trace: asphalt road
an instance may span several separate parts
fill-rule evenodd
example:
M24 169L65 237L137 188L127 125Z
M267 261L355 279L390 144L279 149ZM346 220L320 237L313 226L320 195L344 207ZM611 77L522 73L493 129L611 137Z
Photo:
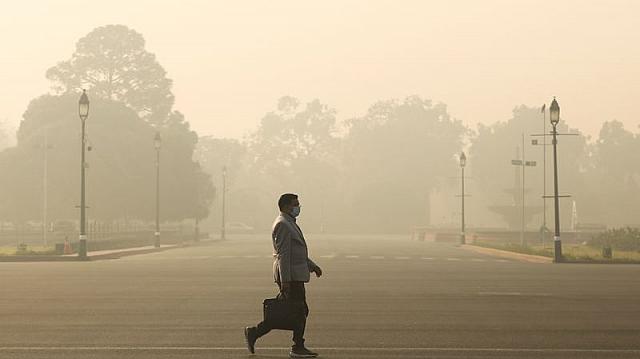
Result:
M307 331L307 345L328 358L640 358L640 265L563 265L526 263L479 254L448 244L410 241L407 237L377 236L308 236L311 256L326 272L307 286L310 314ZM260 321L262 299L276 295L276 287L272 282L270 237L236 238L210 245L94 262L29 263L0 263L0 358L251 358L244 346L242 328ZM287 356L291 332L275 331L258 341L256 358L279 358Z

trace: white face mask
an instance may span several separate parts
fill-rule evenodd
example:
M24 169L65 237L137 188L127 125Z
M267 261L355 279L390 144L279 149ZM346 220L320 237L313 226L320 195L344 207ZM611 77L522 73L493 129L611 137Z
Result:
M300 212L301 211L300 206L296 206L292 208L292 210L291 214L294 218L299 216Z

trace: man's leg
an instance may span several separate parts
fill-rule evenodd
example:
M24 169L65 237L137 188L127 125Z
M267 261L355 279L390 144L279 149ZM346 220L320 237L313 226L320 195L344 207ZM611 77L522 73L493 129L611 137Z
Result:
M306 295L305 291L304 282L292 282L290 289L290 299L296 302L295 304L300 311L298 318L297 324L293 331L293 341L296 347L304 347L304 336L306 325L306 318L308 315L309 310L306 301Z
M264 321L262 321L255 327L256 329L256 339L261 337L265 335L271 331L272 329L270 325Z
M306 319L309 313L308 304L307 306L304 284L303 282L299 282L294 286L292 286L292 297L297 299L298 318L299 318L296 328L294 328L293 338L294 344L289 355L292 358L314 358L318 356L318 354L307 349L304 344L304 336L306 324Z
M247 343L248 348L251 353L255 353L255 343L257 339L269 333L272 329L271 325L263 320L254 327L246 327L244 331L245 335L245 339ZM280 283L276 282L276 283L280 289Z
M264 321L261 321L257 326L253 327L245 327L245 338L248 348L251 353L255 353L255 344L257 339L271 331L272 329L270 325Z

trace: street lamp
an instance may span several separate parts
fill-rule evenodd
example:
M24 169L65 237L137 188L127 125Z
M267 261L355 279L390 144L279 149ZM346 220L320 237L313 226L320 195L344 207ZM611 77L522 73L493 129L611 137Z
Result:
M226 228L226 220L225 216L226 208L226 182L227 170L226 166L224 166L222 172L222 179L223 183L222 190L222 206L221 210L222 212L221 235L221 239L224 240L226 239L225 226Z
M554 97L550 107L550 121L553 128L552 133L553 137L552 141L553 149L554 175L554 194L555 216L555 225L554 244L555 262L560 262L563 260L562 253L562 248L560 236L559 204L558 183L557 154L557 131L556 127L559 122L560 109L558 103Z
M154 139L154 145L156 152L156 201L155 222L154 245L156 248L160 248L160 223L159 219L160 207L160 158L161 138L160 133L156 132Z
M85 133L86 123L89 113L89 107L90 103L86 91L84 88L82 94L79 100L78 110L82 125L81 140L81 199L80 208L81 212L80 217L80 227L79 242L78 257L86 260L87 254L86 216L85 189L85 170L86 166L85 157L86 137Z
M462 244L466 244L465 231L465 205L464 198L465 200L464 179L464 169L466 165L466 156L464 152L461 152L459 159L459 163L461 168L461 184L462 182L461 191L461 235L460 239Z

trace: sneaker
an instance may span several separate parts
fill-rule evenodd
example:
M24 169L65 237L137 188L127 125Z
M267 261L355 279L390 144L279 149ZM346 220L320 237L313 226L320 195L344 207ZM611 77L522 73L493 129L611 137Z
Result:
M246 327L244 330L245 339L248 349L252 355L255 353L255 343L257 339L256 327Z
M303 346L299 347L293 346L289 354L290 359L291 358L316 358L318 355L318 353L313 352Z

